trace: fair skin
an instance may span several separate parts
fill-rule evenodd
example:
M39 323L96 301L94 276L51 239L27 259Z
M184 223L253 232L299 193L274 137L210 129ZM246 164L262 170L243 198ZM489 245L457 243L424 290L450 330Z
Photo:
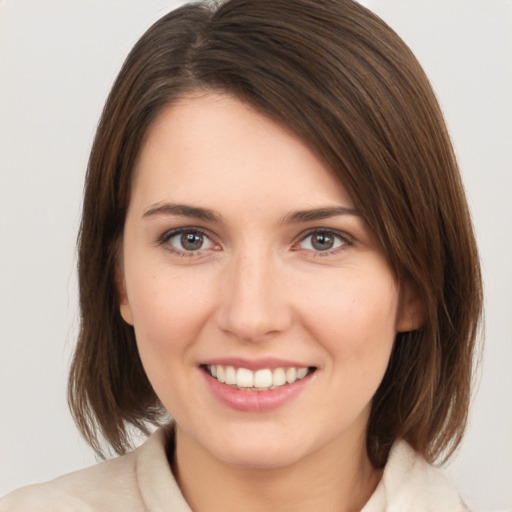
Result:
M371 400L384 374L397 331L415 328L414 302L407 291L400 289L375 237L355 208L347 191L322 161L295 134L231 97L213 93L196 93L163 109L147 134L137 164L124 231L120 269L121 315L134 328L143 365L158 397L175 420L177 445L173 466L183 494L195 512L236 510L261 511L360 510L375 488L380 476L366 456L365 435Z

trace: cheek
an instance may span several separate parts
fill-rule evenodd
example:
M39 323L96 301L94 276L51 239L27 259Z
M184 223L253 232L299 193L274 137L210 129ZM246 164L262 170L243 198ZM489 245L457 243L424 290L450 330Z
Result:
M186 396L191 384L188 370L193 363L192 352L194 342L202 328L205 316L204 312L208 304L200 295L190 279L185 281L162 272L156 272L132 283L130 303L133 315L133 322L138 350L146 373L155 391L167 410L173 414L181 403L181 397Z
M138 276L128 285L128 293L137 343L144 366L151 381L156 374L166 375L166 369L174 368L176 372L182 364L187 361L188 351L198 336L209 316L214 294L208 281L198 272L191 272L187 275L173 273L165 268L154 268L153 273L133 272L131 276Z
M327 284L321 289L305 294L308 298L302 309L308 313L303 316L308 325L308 329L315 333L315 337L333 357L336 357L339 364L350 363L350 371L364 371L375 366L386 366L394 341L396 333L395 329L398 300L398 289L392 277L381 273L362 274L352 273L350 277L341 276L338 282Z

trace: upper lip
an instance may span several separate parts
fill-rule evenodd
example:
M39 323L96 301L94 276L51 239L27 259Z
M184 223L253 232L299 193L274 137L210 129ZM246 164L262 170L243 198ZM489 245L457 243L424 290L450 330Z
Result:
M277 358L262 358L258 359L236 358L230 357L228 358L213 358L202 362L201 365L204 366L220 365L225 366L232 366L236 368L245 368L254 371L262 369L268 369L296 367L297 368L309 368L313 365L300 362Z

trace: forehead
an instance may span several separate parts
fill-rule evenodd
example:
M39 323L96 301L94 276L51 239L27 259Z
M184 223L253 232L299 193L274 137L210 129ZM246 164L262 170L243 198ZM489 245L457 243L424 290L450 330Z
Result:
M348 207L352 205L351 199L339 180L323 161L292 131L231 96L214 93L204 93L187 96L164 108L149 129L142 146L135 172L131 201L149 204L171 200L211 207L246 206L261 207L276 202L285 209L288 202L302 201L304 207L311 207L342 204Z

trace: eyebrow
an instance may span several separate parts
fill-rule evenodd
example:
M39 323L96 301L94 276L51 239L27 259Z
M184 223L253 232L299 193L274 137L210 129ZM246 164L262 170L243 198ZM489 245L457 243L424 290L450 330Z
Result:
M214 211L206 208L198 207L182 204L163 203L154 205L144 212L143 218L146 218L156 216L181 216L203 221L216 222L221 222L222 218L221 215Z
M285 224L292 224L315 221L322 220L343 215L361 216L357 209L339 206L334 207L326 207L292 212L286 215L281 221Z
M183 204L163 203L153 205L144 212L143 218L158 216L181 216L203 221L215 222L219 223L222 222L222 216L215 211L210 209ZM343 215L361 216L357 209L339 206L335 207L326 207L290 212L281 219L281 223L286 224L295 224L316 221Z

